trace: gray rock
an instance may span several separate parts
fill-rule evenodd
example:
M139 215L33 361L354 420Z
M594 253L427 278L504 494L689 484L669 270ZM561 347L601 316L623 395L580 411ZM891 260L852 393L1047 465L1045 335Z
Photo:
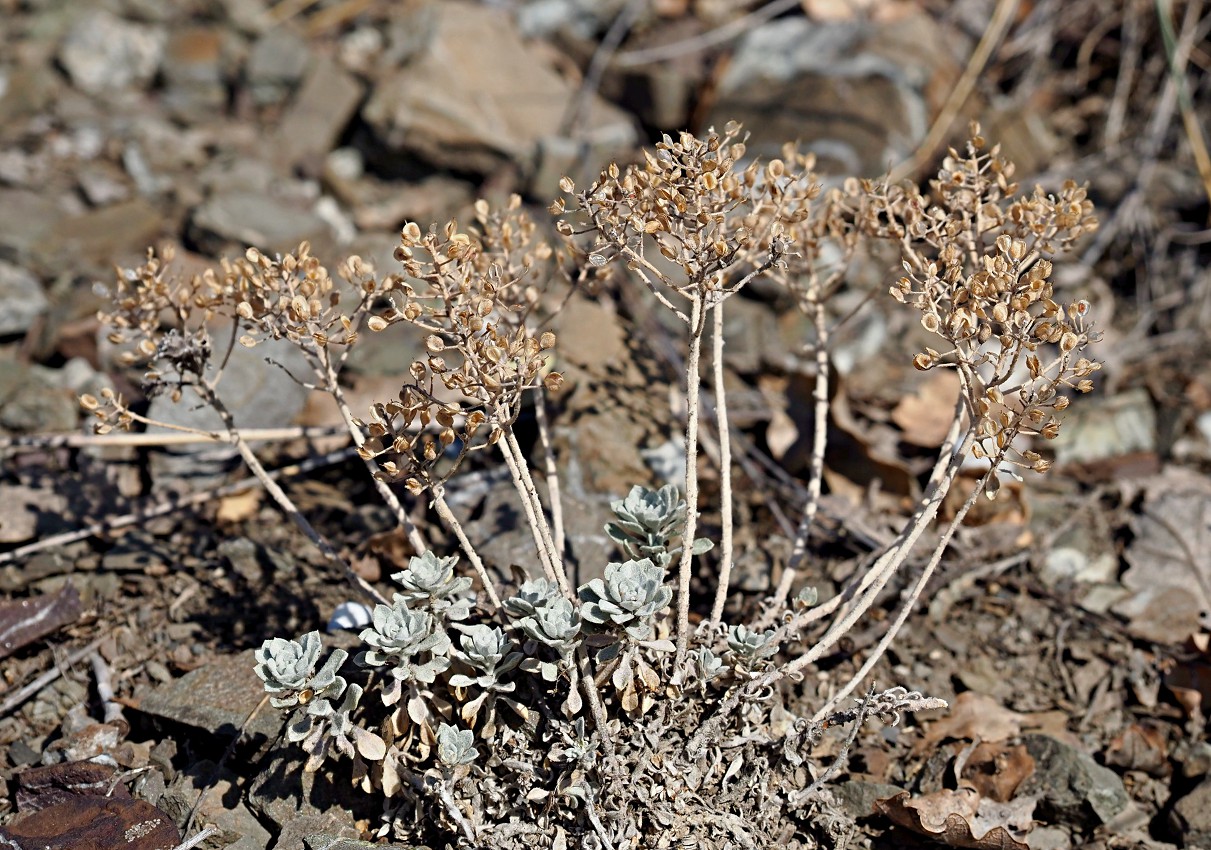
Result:
M618 16L626 5L625 0L530 0L520 4L516 12L519 29L526 38L549 36L557 32L568 32L579 38L591 39Z
M22 268L0 261L0 336L24 333L47 308L48 304L47 299L38 280Z
M313 253L323 256L333 240L329 226L310 210L256 192L230 191L212 197L194 211L189 227L189 234L201 251L215 255L224 254L232 255L241 254L247 246L255 246L268 253L294 251L303 240L310 241L315 249Z
M322 157L331 150L355 113L363 95L362 84L327 57L317 56L312 62L303 86L289 106L273 137L273 150L276 161L285 166L292 166L309 159L322 164Z
M169 36L162 64L162 74L165 86L164 103L190 124L203 122L208 113L220 110L225 106L227 98L224 67L224 31L218 27L194 26L176 30Z
M236 344L229 358L218 391L238 427L248 428L288 426L303 408L308 391L283 372L282 367L302 379L309 377L305 360L297 347L285 340L269 340L251 349ZM209 431L223 431L222 421L216 412L208 407L185 403L174 403L167 397L157 396L151 405L148 416L162 422Z
M100 161L81 166L75 176L81 192L91 207L100 207L127 200L132 192L129 182L120 168L108 162Z
M1094 398L1083 404L1075 404L1065 415L1064 425L1056 439L1050 442L1050 447L1055 451L1057 464L1085 463L1139 452L1146 453L1157 451L1159 438L1157 414L1148 391L1142 387L1118 393L1109 398Z
M181 774L161 798L161 807L179 823L188 818L195 803L200 804L197 813L198 822L214 824L219 830L217 838L226 850L263 850L272 843L272 837L245 803L239 797L237 776L229 770L216 771L216 767L211 761L201 761L191 766L188 772Z
M848 780L829 787L831 791L841 804L844 811L849 817L856 819L872 816L875 812L874 805L876 801L890 798L900 793L903 789L891 784Z
M7 352L0 354L0 430L12 433L41 433L75 431L78 420L78 404L73 393L49 384L38 370Z
M6 483L4 489L4 498L0 500L0 543L9 544L23 543L48 534L64 524L53 520L68 513L69 509L68 501L63 495L45 487L32 487L22 484ZM27 571L26 580L33 580Z
M1181 846L1195 848L1211 846L1211 777L1204 780L1188 794L1180 799L1174 805L1169 817L1170 826L1177 836Z
M285 99L302 78L308 64L311 49L302 38L286 27L278 27L270 30L254 44L249 57L245 72L247 86L255 102L262 105L280 103Z
M275 171L273 165L263 159L240 156L215 158L198 172L198 184L207 194L215 196L233 193L253 193L267 195L271 194L274 183L280 179L280 174Z
M91 94L122 89L135 85L142 86L150 81L158 69L166 40L163 28L128 22L100 8L82 13L67 34L59 50L58 59L76 87Z
M162 212L146 198L137 197L130 200L57 219L35 246L32 262L36 270L49 274L68 272L79 275L106 277L112 273L113 266L136 262L144 256L146 248L163 234L166 223Z
M630 125L620 122L605 126L585 134L580 138L570 138L563 136L549 136L538 139L537 166L530 180L528 190L533 197L545 199L558 197L561 193L559 182L563 176L570 176L579 184L585 184L598 176L597 165L614 161L624 161L634 149L635 137L634 130Z
M223 736L233 736L243 727L248 716L264 696L263 685L254 670L255 663L251 651L234 655L220 656L167 685L139 693L140 710L148 714L181 723ZM284 714L267 707L260 711L248 726L247 734L272 740L279 734L285 721Z
M359 834L349 813L336 806L322 811L311 803L312 796L305 791L305 782L310 781L302 774L303 758L298 747L282 746L271 751L249 785L247 795L249 807L259 815L262 821L273 826L278 840L272 845L279 850L296 850L303 845L304 836L325 835L332 839L359 839Z
M1023 742L1035 762L1035 769L1018 790L1018 795L1038 795L1041 818L1049 822L1082 826L1091 826L1107 823L1127 807L1129 800L1121 778L1111 770L1096 763L1090 755L1058 740L1041 734L1023 735Z
M802 18L782 18L753 29L743 36L719 85L719 96L706 122L720 128L730 119L740 120L751 133L749 155L776 157L786 139L801 139L804 147L817 153L823 172L872 176L885 172L889 161L898 162L913 152L927 131L931 108L925 94L936 86L947 87L962 67L951 49L953 39L924 13L884 23L853 21L822 23Z
M0 138L7 138L25 125L23 119L46 112L48 106L57 99L65 85L60 75L48 73L43 63L31 63L23 65L9 66L0 71Z
M236 345L232 351L219 386L219 395L231 413L237 426L243 428L285 427L293 423L305 405L309 391L283 372L282 367L304 380L311 376L300 349L285 340L269 340L251 349ZM153 474L160 480L188 478L193 487L219 480L236 450L225 444L200 444L154 454L151 460ZM174 404L168 396L160 395L153 400L148 412L150 417L161 422L220 433L224 432L222 420L212 408L198 404L196 398ZM150 432L165 432L158 426L152 426Z
M62 215L54 201L42 193L24 189L12 189L0 188L0 260L5 260L21 266L28 266L37 247Z
M427 50L407 65L380 80L361 114L386 148L407 151L440 166L466 172L490 173L507 161L526 171L533 170L541 138L560 135L560 126L574 89L549 66L541 52L523 41L506 13L483 6L453 0L436 5L436 28ZM591 129L620 124L619 135L623 135L631 120L615 108L598 99L591 103L584 126Z

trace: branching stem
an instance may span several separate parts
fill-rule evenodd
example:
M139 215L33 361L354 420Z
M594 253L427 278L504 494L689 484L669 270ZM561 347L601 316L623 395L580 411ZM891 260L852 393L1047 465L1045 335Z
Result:
M261 483L265 490L303 533L320 551L330 561L341 568L352 585L358 590L376 602L387 605L386 599L354 571L352 567L310 523L280 486L269 474L249 446L241 437L231 420L230 414L214 394L202 395L220 413L228 427L230 440L248 468Z
M404 531L416 554L422 553L428 549L427 541L408 515L406 510L393 489L382 479L377 461L373 457L363 458L378 494L394 513L400 526ZM362 430L356 423L338 380L336 371L326 350L321 348L320 360L325 387L336 403L348 430L356 446L360 447L366 439ZM474 553L464 548L470 559Z

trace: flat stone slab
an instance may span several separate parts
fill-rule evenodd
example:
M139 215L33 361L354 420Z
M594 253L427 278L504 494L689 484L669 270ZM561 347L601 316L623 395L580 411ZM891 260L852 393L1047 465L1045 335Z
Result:
M234 736L264 696L262 683L255 673L253 653L249 651L238 655L220 656L209 663L164 686L138 694L140 701L139 709L148 714L181 723L224 736ZM247 735L275 738L284 726L285 716L266 703L248 726Z

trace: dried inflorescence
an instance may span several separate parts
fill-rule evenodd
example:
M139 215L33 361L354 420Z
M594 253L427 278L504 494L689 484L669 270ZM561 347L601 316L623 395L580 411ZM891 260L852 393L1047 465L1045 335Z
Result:
M566 177L560 187L575 200L570 208L564 198L552 204L552 212L572 216L560 225L561 232L570 237L586 226L595 235L588 249L588 263L601 267L615 259L634 270L666 305L689 321L681 306L668 299L669 294L705 298L708 306L719 302L751 280L751 275L728 277L732 272L759 267L763 272L779 264L793 249L787 232L810 217L810 201L820 193L809 158L793 155L789 163L777 159L763 165L755 160L740 168L746 153L741 127L732 121L721 136L712 130L703 140L684 132L675 139L666 134L652 152L644 151L644 164L621 169L612 164L592 186L580 191ZM674 265L653 262L655 252Z
M143 386L149 396L170 389L174 400L180 400L184 388L191 387L208 403L217 403L218 382L232 342L251 348L268 339L286 339L299 347L323 385L335 386L337 371L373 301L393 288L398 278L376 279L374 270L354 255L341 264L337 280L311 252L309 243L302 242L295 252L271 258L253 247L241 259L221 261L219 268L184 277L173 272L175 250L169 245L159 255L149 249L144 263L134 269L118 270L114 285L107 290L112 306L100 313L100 321L110 328L108 342L125 347L118 359L124 364L148 363ZM101 400L87 399L84 404L96 413L102 428L129 427L135 421L120 397L110 395Z
M869 200L863 224L875 235L897 240L903 247L903 275L890 290L893 297L920 310L922 327L942 340L938 348L928 347L912 359L917 369L955 368L959 373L976 438L972 451L977 456L1045 472L1051 463L1035 450L1017 450L1012 441L1020 434L1054 439L1061 425L1055 415L1071 403L1064 391L1089 392L1093 386L1089 376L1101 366L1082 355L1094 339L1087 301L1059 302L1053 285L1051 258L1070 251L1077 240L1098 227L1084 189L1069 180L1055 196L1038 187L1029 196L1017 198L1012 165L1001 156L997 145L988 150L975 125L964 156L952 150L932 185L937 200L924 196L913 186L865 185L860 191Z
M379 331L404 322L424 332L427 355L409 365L410 381L402 387L398 399L376 405L366 425L371 437L362 447L363 456L378 458L384 474L417 493L446 481L469 452L497 444L519 414L524 393L537 388L558 389L563 378L548 368L556 334L535 328L530 320L540 299L535 266L552 258L551 248L536 238L535 223L520 208L520 199L514 196L505 213L493 213L482 200L476 207L478 228L463 232L454 221L425 233L413 222L404 226L396 253L406 280L395 289L393 307L369 320L370 329ZM439 464L448 450L455 454L444 467Z

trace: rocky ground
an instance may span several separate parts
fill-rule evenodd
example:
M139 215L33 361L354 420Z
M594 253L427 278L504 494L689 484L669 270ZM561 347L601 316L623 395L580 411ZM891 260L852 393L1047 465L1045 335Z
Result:
M824 180L886 172L921 180L974 117L1015 162L1024 185L1086 181L1103 225L1055 275L1067 298L1086 297L1104 332L1097 392L1071 408L1050 474L1010 488L964 525L919 611L875 675L951 701L951 709L861 735L833 789L837 845L999 847L1025 813L1031 849L1211 847L1211 756L1204 705L1211 689L1211 368L1206 129L1211 123L1206 33L1211 16L1198 2L855 0L772 2L569 0L188 0L0 0L0 435L0 775L0 834L30 848L37 811L67 800L73 821L46 826L38 846L166 848L215 823L207 848L355 847L374 835L383 806L336 783L303 797L277 714L254 711L263 695L249 658L262 640L322 627L349 592L316 551L255 491L240 490L232 457L210 447L97 444L84 435L77 396L111 386L138 400L138 376L119 369L95 316L114 265L136 264L149 245L172 245L186 271L255 247L287 252L304 240L329 261L355 253L387 269L403 223L470 219L473 200L521 194L540 216L566 173L582 184L611 159L627 160L661 133L743 121L759 157L794 139L816 152ZM954 388L910 367L915 320L887 297L888 257L862 260L829 306L842 325L832 341L835 397L812 579L829 596L903 520L941 437L934 413ZM554 409L573 552L586 571L612 556L602 527L610 500L675 468L680 347L621 291L574 294L559 317L561 365L571 384ZM731 312L726 359L739 455L738 586L754 602L769 593L788 554L781 538L803 500L811 424L811 324L778 291L755 288ZM341 545L371 582L410 552L358 463L335 437L266 441L263 455L279 467L333 453L287 487L309 518ZM261 362L265 352L237 350L225 381L242 428L339 427L338 414ZM451 491L450 502L494 565L530 559L498 471L486 464ZM418 342L383 334L359 352L348 373L354 406L393 394ZM795 694L810 706L860 664L882 629L858 630ZM929 802L959 779L1002 808L940 818ZM151 415L196 423L199 413L154 400ZM138 521L74 536L68 533L131 515ZM421 506L414 514L439 545L442 533ZM883 615L894 616L900 586L892 588ZM131 792L96 795L97 783Z

